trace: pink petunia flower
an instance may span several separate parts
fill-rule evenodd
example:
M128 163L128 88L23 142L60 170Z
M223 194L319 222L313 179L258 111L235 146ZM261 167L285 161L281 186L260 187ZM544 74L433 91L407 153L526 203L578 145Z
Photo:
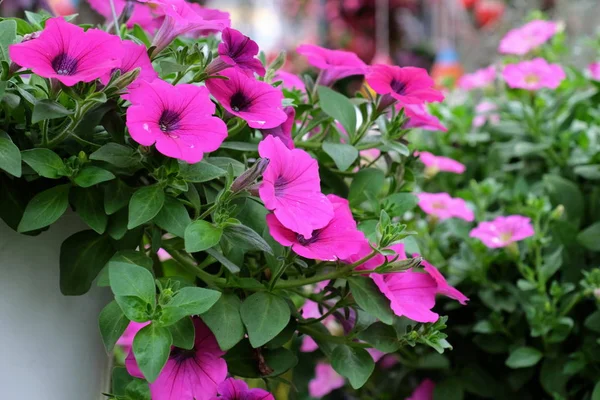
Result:
M196 38L216 34L227 28L231 28L231 20L229 12L204 7L196 3L189 3L190 7L207 22L215 21L218 25L217 27L205 28L191 31L188 35Z
M414 391L410 397L405 400L433 400L433 396L435 387L435 383L428 379L424 379L420 384Z
M265 390L258 388L250 389L245 381L232 378L230 378L219 384L218 389L219 396L212 397L212 400L275 400L273 395Z
M482 222L470 232L470 237L479 238L488 248L498 248L505 247L515 242L522 240L535 234L530 218L518 215L505 216L498 217L492 221Z
M418 206L426 213L434 216L441 220L456 217L470 222L474 220L474 213L466 204L465 200L458 198L453 198L447 193L427 193L423 192L417 194L418 200Z
M213 334L200 318L193 318L195 329L195 340L193 349L189 350L173 347L167 363L156 380L150 384L150 389L153 400L208 400L217 395L218 387L227 377L227 364L222 357L225 353L220 349ZM133 352L130 352L125 364L130 375L140 378L144 378L137 364Z
M496 70L495 66L489 66L489 67L480 69L470 74L466 74L461 77L458 82L458 86L459 88L467 91L479 88L484 88L492 85L496 78Z
M54 78L68 86L72 86L79 82L89 82L103 76L119 66L122 55L119 37L107 33L97 29L90 29L86 32L80 27L66 22L62 17L47 19L45 28L38 38L9 46L10 59L21 67L29 68L36 74L45 78Z
M112 74L118 69L122 75L135 69L140 67L140 73L137 79L133 83L128 86L129 91L139 86L139 81L141 80L151 82L159 77L157 72L153 68L151 61L147 53L146 47L131 41L126 40L121 42L122 53L123 55L118 66L101 78L102 84L107 84L110 80Z
M528 61L523 61L517 64L512 64L506 65L502 73L503 78L510 88L519 88L531 91L538 90L544 88L556 89L566 77L565 73L561 66L557 64L550 64L544 59L538 58Z
M498 49L500 53L505 54L524 55L545 43L557 33L559 25L556 22L540 20L536 20L530 22L519 28L514 29L508 32L501 41Z
M334 216L333 206L326 196L321 193L318 163L305 150L287 148L279 138L269 135L259 144L259 156L270 160L269 164L263 175L263 182L259 189L259 195L266 208L274 212L274 217L284 227L309 240L314 230L324 228L331 221Z
M265 69L260 60L255 57L259 51L258 45L247 36L234 29L227 28L222 31L222 43L219 44L218 49L219 57L212 61L205 71L209 76L217 73L227 68L233 67L238 68L245 73L252 77L255 72L260 76L264 76Z
M159 9L153 9L147 5L137 1L127 0L113 0L116 14L120 16L127 6L132 8L131 15L126 24L128 28L133 28L136 24L145 30L151 33L155 32L159 27L162 21L162 14ZM109 0L87 0L93 10L102 16L109 22L113 22L113 16Z
M295 148L294 142L292 136L292 130L295 120L295 109L291 106L287 106L284 110L287 116L287 120L280 125L276 127L268 129L261 129L261 132L265 138L270 135L278 138L284 143L287 148L291 149Z
M317 398L321 398L335 390L343 387L345 383L345 379L335 371L331 365L323 362L318 362L315 369L315 377L309 381L309 393L311 397Z
M465 165L457 161L447 157L433 155L432 153L426 152L419 152L418 154L421 162L426 166L425 173L430 176L434 175L441 171L444 172L449 172L457 174L463 174L466 168Z
M397 101L402 105L411 104L422 104L425 102L438 102L444 99L443 93L433 88L434 84L433 80L424 69L413 67L403 67L384 65L381 64L372 66L366 76L366 80L369 86L377 93L383 96L379 107L383 109Z
M600 81L600 62L594 62L588 66L588 71L590 76L592 80Z
M144 327L150 324L150 322L138 323L139 322L130 321L126 329L116 343L118 345L123 348L124 351L127 355L131 350L132 346L135 335Z
M298 90L302 92L306 92L306 88L304 83L301 78L294 74L285 71L280 70L275 73L273 82L282 81L282 87L288 90Z
M355 53L341 50L333 50L310 44L304 44L297 47L297 53L305 56L308 60L309 64L321 70L321 75L318 84L329 86L338 80L349 76L358 75L364 75L367 71L368 67Z
M212 95L219 101L222 106L232 114L244 119L250 127L260 129L275 128L287 120L288 116L282 109L283 92L264 82L259 81L235 69L227 69L220 73L229 80L219 79L208 79L206 85Z
M183 84L174 86L160 79L150 82L140 81L138 87L131 90L129 95L132 105L128 108L126 121L131 137L138 143L144 146L155 144L158 151L166 156L183 160L189 163L195 163L200 161L205 153L217 150L227 135L227 127L221 119L214 117L215 105L211 102L208 92L205 88L187 84Z
M495 112L498 108L495 104L489 101L482 101L475 107L476 114L473 120L473 124L475 127L479 127L483 126L487 122L493 125L499 124L500 120L500 115Z
M339 259L346 259L359 252L361 246L365 240L364 234L358 230L350 209L348 201L330 193L327 197L333 206L334 215L332 220L323 228L312 232L312 236L308 239L304 236L286 228L277 218L274 214L267 215L267 223L270 232L274 239L284 246L291 246L294 252L306 258L327 261L331 261Z
M406 104L402 105L398 102L397 106L401 106L404 110L406 116L409 118L403 127L404 129L417 128L430 131L441 131L446 132L447 128L442 124L438 118L428 113L424 104Z

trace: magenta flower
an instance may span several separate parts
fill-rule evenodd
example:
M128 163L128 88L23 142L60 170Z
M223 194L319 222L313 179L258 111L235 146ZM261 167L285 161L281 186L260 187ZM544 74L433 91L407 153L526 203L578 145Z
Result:
M409 118L403 127L404 129L415 128L431 131L441 131L446 132L447 128L442 124L438 118L428 113L424 104L397 104L397 106L401 106L404 110L406 116Z
M205 83L212 95L219 101L222 106L232 114L244 119L250 127L259 129L274 128L285 122L289 118L282 108L283 94L280 90L246 75L236 69L227 69L220 73L229 80L219 79L210 79Z
M135 335L144 327L151 323L150 322L138 323L139 322L130 321L126 329L116 343L117 345L121 346L126 354L129 354L132 346Z
M327 49L319 46L308 44L304 44L297 47L297 53L305 56L308 60L309 64L321 70L321 74L317 83L322 85L329 86L338 80L349 76L358 75L364 75L367 71L368 67L355 53L347 51Z
M259 189L259 195L266 208L274 212L274 217L284 227L305 238L310 239L314 230L324 228L334 217L333 207L327 197L321 193L317 161L302 149L288 149L279 138L269 135L259 144L259 153L261 157L271 160L263 175L263 182Z
M46 21L46 27L38 38L9 46L10 59L21 67L29 68L36 74L45 78L55 78L67 86L72 86L79 82L90 82L105 75L120 65L122 56L120 42L118 37L97 29L90 29L86 32L81 28L67 22L62 18L51 18Z
M284 71L280 70L275 73L273 82L282 81L282 87L290 91L294 90L298 90L302 92L306 92L306 88L304 83L301 78L294 74Z
M495 66L489 66L489 67L478 70L470 74L466 74L461 77L458 82L458 86L459 88L467 91L479 88L484 88L489 86L493 84L496 78L496 70Z
M230 28L231 24L230 13L216 9L212 9L204 7L199 4L195 3L189 3L190 7L207 22L215 21L218 25L218 27L195 30L190 33L189 32L189 36L196 37L209 36L207 35L215 34L222 31L223 29Z
M559 26L556 22L540 20L536 20L530 22L523 26L512 30L507 33L501 41L498 49L500 53L505 54L524 55L545 43L557 33Z
M425 173L428 175L432 176L440 172L449 172L457 174L463 174L466 168L465 165L455 160L446 157L433 155L432 153L426 152L419 152L418 154L421 162L426 166Z
M500 115L495 112L498 108L494 103L487 101L482 101L475 107L476 114L473 120L473 126L478 127L484 126L487 121L494 126L500 122Z
M588 71L590 76L592 80L600 81L600 62L594 62L588 66Z
M117 70L121 71L121 75L140 67L140 73L137 79L133 83L128 86L130 90L139 86L139 81L142 80L150 82L158 78L158 74L153 67L145 46L136 44L137 43L127 40L121 42L122 53L123 55L118 66L101 78L102 84L106 84L110 81L111 75Z
M456 217L470 222L474 220L474 214L472 210L467 207L465 200L458 198L453 198L447 193L426 193L422 192L417 194L419 200L418 205L425 213L432 215L441 220Z
M503 216L498 217L492 221L482 222L470 232L470 237L479 238L488 248L498 248L505 247L515 242L522 240L535 234L530 218L518 215L513 215L505 217Z
M222 43L219 44L218 49L219 57L212 61L205 71L209 76L217 73L227 68L234 67L238 68L249 76L253 76L254 72L261 76L265 75L265 69L260 60L255 57L259 51L258 45L247 36L234 29L227 28L222 31Z
M512 64L506 65L502 73L504 80L510 88L519 88L531 91L538 90L544 88L556 89L566 77L565 73L561 66L557 64L550 64L544 59L538 58L528 61L523 61L517 64Z
M433 88L434 84L433 80L424 69L413 67L400 67L380 64L372 66L366 76L366 80L369 86L377 93L384 96L381 101L380 108L383 109L397 101L403 106L407 104L422 104L425 102L437 102L442 101L444 97L441 92Z
M237 380L233 378L230 378L219 384L218 389L219 396L213 397L212 400L275 400L273 395L265 390L258 388L250 389L245 381L241 380Z
M294 142L292 136L292 130L295 120L295 109L291 106L287 106L284 110L287 116L287 120L280 125L276 127L268 129L262 129L261 132L264 137L271 136L279 138L283 142L287 148L291 149L295 148Z
M345 379L335 371L331 365L323 362L318 362L315 369L315 377L309 381L309 392L310 396L319 399L325 396L335 390L343 387L345 383Z
M428 379L424 379L421 383L414 391L410 397L405 400L433 400L433 396L435 387L435 383Z
M213 116L216 107L211 101L206 88L185 84L174 86L160 79L156 79L152 82L139 81L139 86L131 90L129 95L132 105L128 108L126 121L131 137L138 143L144 146L155 144L158 151L166 156L183 160L189 163L199 162L203 158L203 153L215 151L227 136L227 127L221 119Z
M193 350L189 350L173 347L169 358L165 366L156 380L150 384L151 395L153 400L209 400L217 395L218 387L225 379L227 375L227 366L225 360L221 358L225 353L221 351L214 336L207 326L198 318L194 318L195 334L195 342ZM144 378L137 365L133 352L130 352L126 360L126 366L130 375L140 378Z
M113 0L117 16L120 16L128 4L133 4L133 10L130 17L127 22L127 27L132 28L137 24L145 30L151 33L155 32L159 28L163 14L161 14L159 9L153 9L147 5L133 0ZM113 22L113 16L109 0L87 0L93 10L105 18L109 22Z
M334 215L332 220L323 228L312 232L312 236L308 238L285 227L274 214L267 215L267 223L271 234L275 240L284 246L291 246L294 252L306 258L327 261L331 261L339 259L347 259L360 251L361 246L365 240L364 234L358 230L350 209L348 201L330 193L327 197L333 206Z

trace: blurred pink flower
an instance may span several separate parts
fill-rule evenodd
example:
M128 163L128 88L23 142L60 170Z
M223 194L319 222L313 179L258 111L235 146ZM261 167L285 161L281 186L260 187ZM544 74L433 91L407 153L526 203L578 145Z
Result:
M139 86L139 81L143 80L144 81L151 82L159 77L158 73L154 69L150 59L147 54L147 50L145 46L128 40L121 41L121 51L123 55L118 66L103 76L100 81L104 84L107 84L110 80L112 74L118 69L122 75L135 69L140 67L140 73L137 79L127 87L130 90ZM123 97L127 98L127 95Z
M591 79L598 81L600 81L600 62L594 62L588 66L588 69Z
M482 101L475 107L476 114L473 120L473 124L475 127L479 127L483 126L487 122L493 125L499 124L500 120L500 116L498 113L492 112L497 110L498 108L495 104L489 101Z
M428 113L424 104L406 104L402 105L400 103L396 105L404 108L405 115L409 118L403 127L404 129L417 128L430 131L441 131L446 132L447 128L442 124L438 118Z
M540 20L534 20L519 28L516 28L508 32L501 41L498 49L500 53L505 54L524 55L545 43L558 32L558 25L556 22Z
M209 76L217 73L227 68L234 67L251 76L256 72L259 76L264 76L265 69L260 60L255 57L259 51L258 45L247 36L236 30L228 28L225 28L222 33L222 43L219 44L218 49L219 56L211 62L205 71Z
M324 228L313 231L312 235L308 238L284 227L274 214L267 215L267 223L270 233L276 241L284 246L291 246L293 251L301 256L306 258L327 261L333 261L339 259L347 259L360 251L361 246L365 240L364 234L358 230L350 209L348 201L330 193L327 197L333 206L334 217Z
M157 78L152 83L140 81L138 87L131 90L129 96L132 105L128 108L126 121L131 137L138 143L144 146L155 144L158 151L166 156L179 159L191 163L199 162L205 153L217 150L227 135L227 127L221 119L213 116L215 110L215 106L210 99L206 88L188 84L173 85Z
M458 82L458 88L469 91L478 88L483 88L492 85L495 80L496 76L496 70L495 66L489 66L489 67L478 70L470 74L466 74L461 77Z
M322 85L329 86L336 81L349 76L358 75L364 75L368 67L355 53L341 50L332 50L310 44L304 44L297 47L297 53L305 56L311 65L321 70L321 75L318 83Z
M153 9L147 5L137 1L127 0L113 0L117 16L121 15L127 5L134 7L131 15L126 24L128 28L133 28L136 24L150 33L154 33L159 27L162 21L162 17L164 14L158 9ZM87 0L93 10L95 11L105 18L109 23L114 21L109 0Z
M473 210L469 209L465 201L460 198L453 198L447 193L427 193L424 192L416 194L419 200L418 205L425 213L434 216L441 220L456 217L470 222L474 220L474 215Z
M290 150L295 148L294 142L292 136L292 131L295 120L295 108L291 106L287 106L284 110L287 116L287 120L280 125L276 127L267 129L261 129L261 134L262 132L264 138L269 135L279 138Z
M230 28L231 24L230 13L216 9L212 9L204 7L199 4L195 3L189 3L192 9L206 21L213 21L217 22L219 26L191 31L187 36L196 37L200 37L218 33L219 32L226 28Z
M232 378L230 378L219 384L218 389L219 396L212 397L212 400L275 400L273 395L263 389L258 388L250 389L245 381Z
M309 392L310 396L319 399L325 396L335 390L343 387L345 383L345 379L335 371L331 365L323 362L318 362L315 369L315 377L309 381Z
M123 55L120 43L120 38L98 29L90 29L84 32L83 28L66 22L62 17L47 19L45 28L37 38L9 46L10 60L22 67L31 69L34 73L45 78L55 78L67 86L72 86L80 82L89 82L103 76L119 66Z
M498 248L505 247L514 242L522 240L535 234L530 218L518 215L505 216L501 216L491 221L482 222L470 232L470 237L479 238L488 248Z
M433 400L433 395L435 387L435 383L428 379L424 379L421 383L414 391L410 397L405 400Z
M519 88L531 91L545 88L556 89L566 77L564 71L560 65L556 64L550 64L544 59L538 58L528 61L523 61L517 64L512 64L506 65L502 73L504 80L510 88Z
M304 83L300 77L294 74L285 71L279 70L275 74L273 82L282 81L282 87L288 90L298 90L302 92L306 92L306 88Z
M302 149L288 149L279 138L269 135L259 144L259 153L261 157L270 160L269 164L263 174L263 182L259 189L259 194L267 209L273 211L274 217L286 230L293 231L293 235L298 235L310 240L314 230L326 227L334 216L333 206L326 196L321 193L318 162Z
M426 152L418 152L419 159L426 167L426 173L430 175L434 175L441 171L446 172L451 172L457 174L463 174L466 168L465 165L457 161L447 157L433 155L432 153Z

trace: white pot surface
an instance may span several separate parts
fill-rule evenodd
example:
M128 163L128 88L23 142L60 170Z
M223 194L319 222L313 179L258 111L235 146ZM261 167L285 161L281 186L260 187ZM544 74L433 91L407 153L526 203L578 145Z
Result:
M94 400L107 399L100 393L108 391L109 371L109 359L103 347L97 323L99 312L110 299L108 290L94 287L87 295L75 297L62 296L59 287L59 256L61 243L69 236L86 228L74 213L68 213L47 231L35 237L22 235L13 231L0 220L0 390L2 399L29 400L54 399L59 400Z

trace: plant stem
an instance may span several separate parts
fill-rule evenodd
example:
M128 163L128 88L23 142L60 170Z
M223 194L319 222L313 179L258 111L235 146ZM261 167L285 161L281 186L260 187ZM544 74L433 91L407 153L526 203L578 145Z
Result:
M298 328L299 331L312 337L318 340L328 341L333 343L344 344L350 347L361 348L370 348L371 346L366 343L353 342L349 341L343 336L335 336L327 334L322 333L314 329L307 325L299 325Z
M115 31L116 35L120 37L121 38L120 28L118 18L114 4L114 0L109 0L112 16L114 21Z
M176 250L167 247L165 249L171 256L175 260L187 270L192 273L205 282L210 285L219 286L219 287L224 286L226 282L225 279L214 276L208 273L203 270L189 257L184 255L180 252Z

